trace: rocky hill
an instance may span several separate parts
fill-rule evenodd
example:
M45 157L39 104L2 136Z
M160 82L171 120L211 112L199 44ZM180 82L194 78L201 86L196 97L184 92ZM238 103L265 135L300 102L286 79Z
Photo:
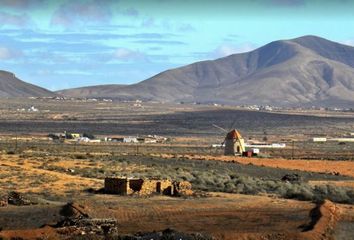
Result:
M82 97L103 97L129 100L136 99L170 102L188 102L240 104L266 104L282 106L301 105L352 106L354 102L354 48L314 36L305 36L296 39L275 41L250 52L232 55L219 59L199 62L163 72L146 80L136 84L124 86L120 85L98 86L59 91L61 93L69 96Z
M13 97L38 97L53 96L56 94L52 92L43 88L30 84L20 80L13 73L5 71L0 71L0 96L1 98L8 97L12 98Z

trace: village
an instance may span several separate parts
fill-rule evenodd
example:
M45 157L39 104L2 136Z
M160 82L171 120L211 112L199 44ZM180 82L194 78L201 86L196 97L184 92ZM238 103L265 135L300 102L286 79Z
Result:
M76 133L66 132L62 133L52 133L48 134L48 138L53 141L60 141L90 143L110 142L123 143L162 143L167 142L168 138L160 136L155 135L137 136L138 137L130 136L108 136L110 137L105 136L104 138L97 139L94 135L86 133Z

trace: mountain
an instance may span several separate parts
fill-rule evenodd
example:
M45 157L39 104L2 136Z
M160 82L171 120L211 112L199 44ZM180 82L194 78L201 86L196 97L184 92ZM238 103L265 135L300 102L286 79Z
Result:
M354 100L354 48L314 36L304 36L296 39L275 41L250 52L232 55L219 59L199 62L163 72L137 84L122 86L123 85L97 86L75 89L61 90L61 94L78 97L102 97L131 100L136 99L170 102L190 102L238 104L267 104L281 106L305 105L342 106L353 106Z
M0 71L0 98L7 97L37 97L52 96L56 95L56 94L43 88L24 82L18 79L13 73L5 71Z

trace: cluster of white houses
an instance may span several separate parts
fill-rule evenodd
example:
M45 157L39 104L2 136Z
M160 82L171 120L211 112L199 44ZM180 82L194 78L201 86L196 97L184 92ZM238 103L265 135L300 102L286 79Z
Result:
M154 135L140 136L134 137L136 136L112 136L101 138L99 138L99 139L94 136L90 134L71 133L66 131L63 133L48 134L49 139L55 141L55 140L80 142L85 143L92 143L107 142L128 143L161 143L167 141L167 138L165 137Z

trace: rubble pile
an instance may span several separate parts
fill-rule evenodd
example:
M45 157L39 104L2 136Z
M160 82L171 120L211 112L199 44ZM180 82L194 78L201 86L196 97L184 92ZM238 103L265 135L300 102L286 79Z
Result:
M26 205L30 205L37 204L27 199L21 194L17 192L11 192L7 194L0 194L0 207L5 207L9 205L22 206Z
M25 198L24 197L23 195L17 192L10 192L8 195L8 204L19 206L27 205L31 205L32 203L31 201Z
M82 207L74 203L68 203L63 207L61 211L61 215L65 217L62 221L58 222L56 225L52 226L56 228L58 233L64 235L105 235L103 236L117 234L118 232L117 227L118 223L116 219L110 219L112 218L104 219L92 218L86 213Z

